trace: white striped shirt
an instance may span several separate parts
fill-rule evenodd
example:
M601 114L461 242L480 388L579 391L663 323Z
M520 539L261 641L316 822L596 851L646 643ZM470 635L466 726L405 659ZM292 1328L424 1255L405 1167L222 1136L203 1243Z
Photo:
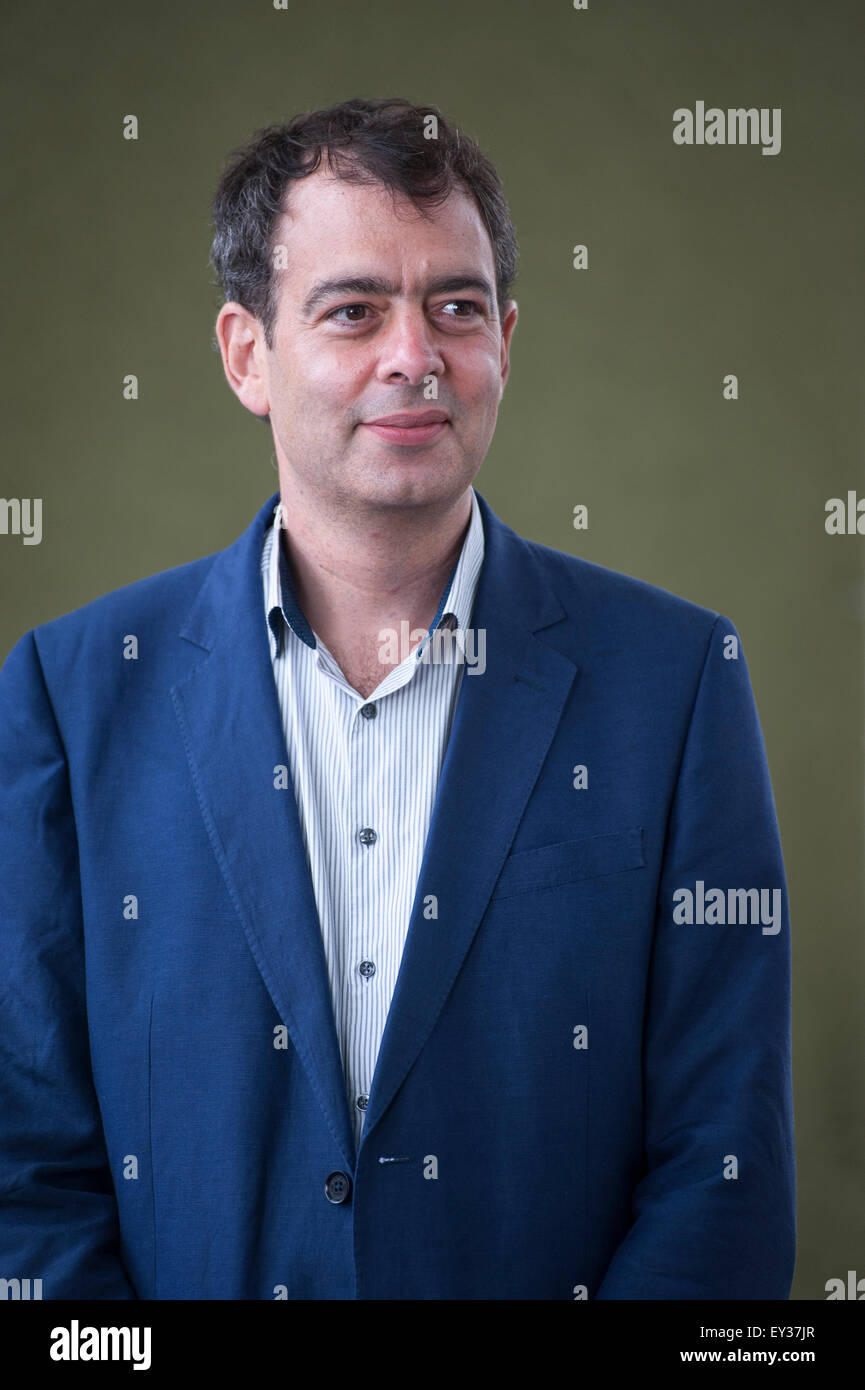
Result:
M348 1098L358 1148L380 1044L397 979L440 774L466 659L474 660L462 634L469 625L484 552L483 527L475 491L471 487L472 511L462 548L429 631L415 651L410 651L408 624L403 625L401 659L365 700L346 680L332 655L307 623L298 602L283 548L273 543L282 522L282 504L277 505L263 545L261 569L272 662L293 784L321 929ZM449 644L429 635L441 627L450 628L458 651L448 660Z

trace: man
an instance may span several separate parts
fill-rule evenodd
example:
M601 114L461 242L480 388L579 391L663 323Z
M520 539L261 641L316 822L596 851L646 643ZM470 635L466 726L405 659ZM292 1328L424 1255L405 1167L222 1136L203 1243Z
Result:
M216 331L229 386L272 429L281 487L229 549L113 593L20 639L0 676L3 982L0 1242L4 1277L42 1278L44 1298L276 1299L786 1299L795 1255L789 1023L789 931L783 861L760 727L738 634L728 619L644 583L519 538L471 486L494 432L518 309L509 295L517 247L495 169L435 108L359 99L263 132L226 169L216 200L214 258L226 295Z

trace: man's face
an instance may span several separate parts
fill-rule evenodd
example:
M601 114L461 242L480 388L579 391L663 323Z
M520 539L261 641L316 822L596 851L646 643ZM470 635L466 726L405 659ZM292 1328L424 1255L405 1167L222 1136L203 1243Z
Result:
M275 271L278 307L271 350L260 340L257 350L263 393L274 433L283 493L300 490L313 506L319 497L327 509L364 511L456 501L476 476L490 444L508 371L509 345L518 310L511 300L500 323L495 298L495 271L491 243L472 198L456 191L426 219L410 203L382 187L351 184L320 170L290 186L288 212L281 217L274 240L285 248L284 269ZM447 418L422 430L371 426L379 417L437 411ZM333 281L368 281L340 287Z

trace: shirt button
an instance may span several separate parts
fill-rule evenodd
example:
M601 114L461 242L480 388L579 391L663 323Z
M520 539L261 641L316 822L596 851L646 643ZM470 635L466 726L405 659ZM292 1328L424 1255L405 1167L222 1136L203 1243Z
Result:
M371 845L375 843L377 839L377 835L374 829L365 826L358 834L358 838L363 845Z
M367 703L361 707L360 713L365 719L370 720L374 719L377 715L377 707L375 703Z
M365 978L369 978L375 974L376 970L375 964L369 960L365 960L360 963L358 968L361 975Z
M340 1204L348 1199L351 1189L351 1181L348 1175L341 1171L335 1171L328 1176L324 1188L326 1197L331 1203Z
M458 626L458 621L457 617L454 613L450 612L443 616L438 626L441 629L452 631L456 630Z
M367 1110L369 1099L369 1094L361 1093L356 1099L356 1107L363 1112Z

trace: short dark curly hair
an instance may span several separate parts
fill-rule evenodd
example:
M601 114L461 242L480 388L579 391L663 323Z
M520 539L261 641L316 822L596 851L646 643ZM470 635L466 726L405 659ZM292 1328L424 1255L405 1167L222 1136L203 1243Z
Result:
M277 308L273 264L273 238L289 183L315 173L324 159L330 172L349 182L382 185L411 200L420 213L443 202L458 185L474 199L492 243L500 318L516 275L518 245L499 174L474 141L451 124L434 105L418 106L402 98L354 98L327 109L299 114L288 123L264 127L230 156L213 201L214 237L210 256L226 301L239 302L263 323L266 345L271 348Z

